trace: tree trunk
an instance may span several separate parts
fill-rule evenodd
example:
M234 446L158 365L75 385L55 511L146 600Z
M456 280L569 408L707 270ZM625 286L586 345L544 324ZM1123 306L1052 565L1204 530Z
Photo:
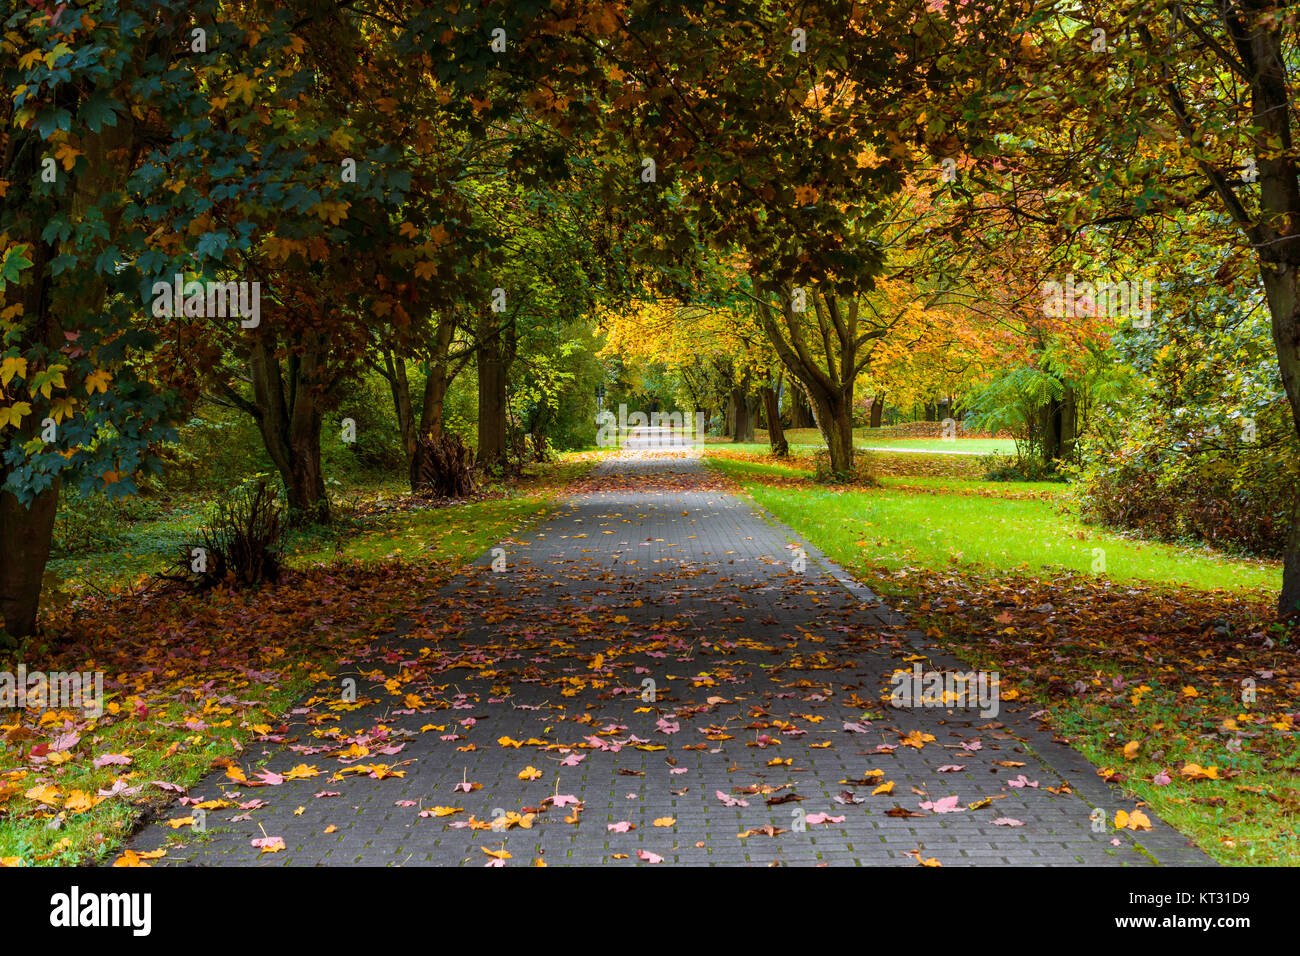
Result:
M819 428L827 443L831 471L839 478L846 479L853 475L854 448L853 444L852 397L847 401L842 398L813 399Z
M884 406L885 392L882 392L873 397L870 412L870 428L881 428Z
M428 360L419 419L415 419L410 397L410 388L405 360L388 349L384 351L386 376L394 399L394 406L408 466L408 477L413 492L423 487L423 475L427 474L425 458L436 445L442 434L445 398L451 382L460 367L453 369L450 362L450 351L456 327L455 314L448 312L440 316L436 327L432 351Z
M0 627L12 637L23 637L34 633L42 581L51 546L53 526L59 498L60 480L56 479L50 488L36 497L29 507L24 506L11 492L0 492Z
M755 422L757 407L757 401L754 395L748 394L744 387L735 387L732 391L731 401L735 411L735 425L732 437L733 443L753 443L755 439Z
M786 457L789 452L788 442L785 437L780 418L779 402L775 389L769 386L764 386L761 391L767 423L770 450L773 455L780 457Z
M50 485L25 506L10 492L0 492L0 626L11 638L25 637L35 632L42 580L50 551L62 477L55 476ZM68 345L61 322L69 293L51 271L50 264L60 251L57 243L43 238L44 222L19 215L20 229L8 238L26 247L31 265L4 288L5 306L20 307L20 337L5 344L17 346L21 354L40 344L53 351ZM122 188L131 170L128 158L138 141L136 121L128 111L98 133L81 132L77 143L84 156L74 180L67 210L72 220L82 220L104 195ZM46 149L33 130L13 129L3 139L6 151L0 157L0 169L12 172L7 202L22 210L27 184L34 183ZM0 456L36 436L49 409L50 395L31 394L19 397L27 399L32 408L17 428L5 431L0 441ZM95 278L77 288L78 304L93 315L105 298L104 280ZM116 235L121 213L120 208L103 221L105 246ZM7 482L11 468L0 463L0 487Z
M1060 434L1060 457L1062 461L1073 461L1075 456L1075 443L1077 436L1077 410L1076 403L1077 395L1073 386L1066 385L1061 403Z
M1294 263L1263 263L1261 271L1271 317L1272 335L1278 357L1282 380L1289 401L1296 430L1300 435L1300 269ZM1284 554L1282 587L1278 598L1277 609L1280 618L1300 613L1300 487L1297 487L1292 507L1292 517Z
M324 484L320 440L326 387L323 381L325 346L318 336L298 354L289 354L287 383L275 354L274 342L265 333L255 344L250 362L255 418L268 453L280 474L288 496L289 520L292 524L329 523L330 513Z
M812 298L824 358L820 361L809 344L803 326L805 315L793 312L787 295L779 313L766 302L760 302L759 313L763 329L785 367L806 390L814 411L818 427L827 443L831 469L837 477L847 477L853 474L853 429L852 416L855 382L865 363L859 356L863 346L884 334L879 330L860 335L858 324L859 302L851 299L847 310L842 309L835 296L813 294ZM838 355L831 344L838 341ZM784 328L776 319L782 315Z
M416 462L418 437L410 397L410 387L404 358L396 355L389 349L384 349L384 356L387 380L390 386L399 433L408 469L412 490L415 489Z

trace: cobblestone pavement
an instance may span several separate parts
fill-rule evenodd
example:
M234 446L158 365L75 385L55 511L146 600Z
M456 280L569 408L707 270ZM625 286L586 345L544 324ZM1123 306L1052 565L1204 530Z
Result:
M133 850L168 849L157 865L410 865L665 864L984 865L1208 865L1211 861L1159 818L1150 832L1095 830L1096 807L1108 818L1134 804L1100 780L1091 765L1008 701L988 719L973 709L889 706L890 676L897 669L963 669L820 555L722 483L689 454L642 451L609 462L575 487L559 511L482 558L429 600L424 613L341 668L279 728L245 752L248 786L216 770L191 791L189 799L209 804L204 834L166 824L195 812L182 804L135 835ZM265 853L252 840L281 838L285 848ZM348 677L356 681L355 704L344 699Z

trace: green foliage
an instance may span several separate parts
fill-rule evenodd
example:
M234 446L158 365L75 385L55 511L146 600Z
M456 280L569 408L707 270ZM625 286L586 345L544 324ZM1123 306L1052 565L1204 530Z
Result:
M1134 332L1120 338L1119 351L1137 370L1145 386L1133 394L1102 405L1100 426L1083 446L1084 463L1079 472L1079 507L1089 520L1167 540L1200 540L1257 554L1275 555L1283 552L1296 488L1300 480L1300 445L1271 352L1269 321L1263 309L1211 288L1200 291L1198 308L1155 334Z
M71 489L61 497L55 521L51 553L61 556L84 553L120 545L126 525L150 519L158 512L149 501L138 496L114 499L101 495L87 494Z
M242 413L216 405L203 404L177 432L176 440L163 445L158 451L163 466L157 482L162 494L221 491L238 485L249 476L269 471L273 468L254 423Z
M387 383L377 375L369 374L360 377L343 395L336 410L326 417L322 438L322 458L327 473L349 483L366 474L400 474L406 463L400 440L400 434ZM355 442L343 441L343 419L351 419L355 426Z

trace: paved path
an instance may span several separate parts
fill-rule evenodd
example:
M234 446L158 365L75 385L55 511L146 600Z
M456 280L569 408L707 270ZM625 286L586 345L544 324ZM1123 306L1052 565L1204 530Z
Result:
M358 705L341 705L337 679L296 711L287 746L266 743L248 748L247 775L308 765L318 774L254 789L214 772L191 792L192 799L231 802L208 811L206 834L153 823L135 836L133 849L169 848L160 864L347 865L485 865L504 850L511 865L582 863L907 865L933 859L941 864L1207 864L1209 860L1158 818L1151 832L1094 832L1095 805L1109 817L1134 805L1100 781L1089 764L1006 703L995 719L970 710L889 706L889 674L918 662L928 669L960 666L937 652L917 655L922 638L810 548L804 570L788 531L728 492L689 454L633 452L580 483L563 508L519 539L502 542L506 569L493 572L491 552L430 600L425 614L338 673L357 677ZM283 838L285 849L262 854L252 839ZM421 816L437 806L460 812Z

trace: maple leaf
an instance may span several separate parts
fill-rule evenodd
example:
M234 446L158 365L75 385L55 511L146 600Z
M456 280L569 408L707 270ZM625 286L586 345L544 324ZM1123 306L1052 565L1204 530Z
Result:
M107 387L111 379L111 375L107 370L99 369L87 376L85 380L85 387L88 395L92 395L98 392L103 393L107 391Z

